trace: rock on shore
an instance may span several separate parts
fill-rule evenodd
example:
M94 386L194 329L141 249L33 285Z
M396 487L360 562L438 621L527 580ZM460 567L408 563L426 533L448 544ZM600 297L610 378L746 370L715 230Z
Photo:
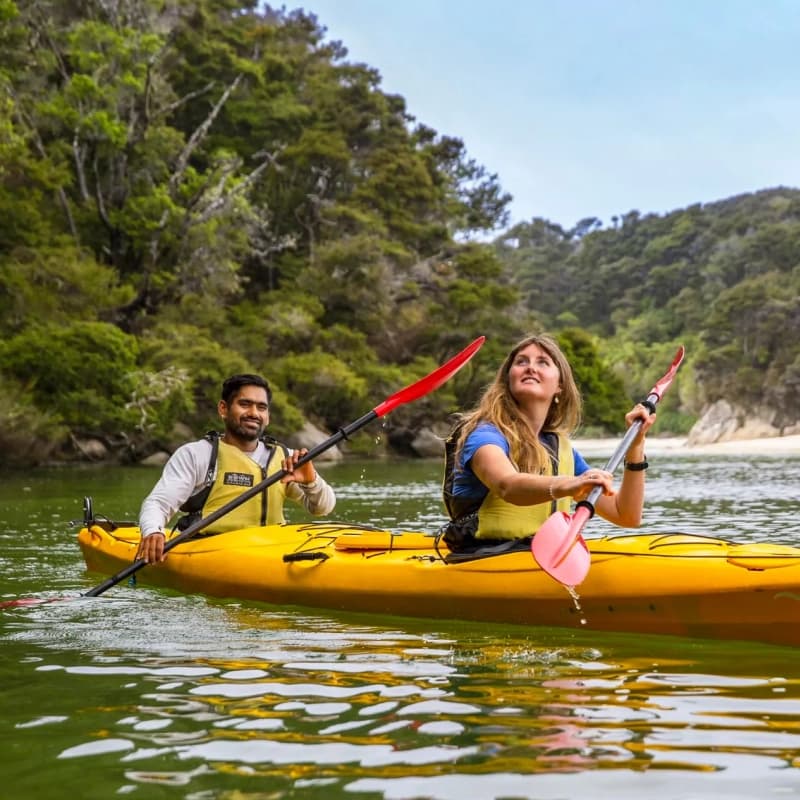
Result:
M778 413L773 409L762 408L755 413L749 413L725 400L719 400L708 407L688 435L687 442L689 446L712 444L731 441L761 439L798 435L800 431L800 423L786 426L777 424Z

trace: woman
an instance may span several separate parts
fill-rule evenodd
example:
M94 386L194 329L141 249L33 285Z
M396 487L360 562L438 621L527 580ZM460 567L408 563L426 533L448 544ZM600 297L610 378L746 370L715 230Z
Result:
M643 405L636 405L625 417L628 427L638 418L643 422L627 453L626 468L618 493L612 489L613 474L589 467L567 438L578 426L581 415L581 399L568 362L555 341L545 334L526 337L512 349L475 410L465 415L459 425L452 468L445 479L445 501L456 524L451 523L444 537L453 550L476 545L490 545L531 536L550 515L558 510L569 511L572 501L584 500L597 485L604 490L594 507L597 513L609 521L622 527L637 527L641 521L647 463L644 452L645 436L655 419Z

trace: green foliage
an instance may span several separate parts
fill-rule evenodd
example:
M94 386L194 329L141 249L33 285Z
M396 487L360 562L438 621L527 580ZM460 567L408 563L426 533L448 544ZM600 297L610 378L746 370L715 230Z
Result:
M389 298L384 294L376 294L375 287L389 283L391 275L389 261L384 254L383 241L374 235L364 234L334 240L319 246L314 260L298 282L299 287L314 295L321 301L325 311L321 320L324 325L340 325L362 331L374 331L379 329L383 319L390 311Z
M303 352L311 348L320 336L325 336L325 329L320 326L319 320L324 312L324 307L319 298L310 293L298 294L284 288L261 295L257 300L246 299L231 308L229 314L229 323L221 332L225 346L240 352L252 363L263 364L266 371L272 356L279 356L288 352ZM213 308L213 319L219 320L219 309ZM207 321L212 325L212 317Z
M0 349L0 372L18 382L30 395L37 407L45 409L55 408L61 420L73 430L89 433L113 435L136 426L136 416L128 405L132 397L138 345L135 339L108 323L78 321L63 327L45 323L30 326L4 343Z
M433 369L481 333L489 339L477 358L437 392L394 413L382 441L403 452L422 426L445 426L451 412L473 405L511 345L529 331L551 330L564 337L585 394L587 426L617 431L626 405L641 397L681 341L691 353L661 411L659 430L682 430L707 402L724 396L753 407L767 404L786 425L795 424L800 345L792 333L800 328L800 192L780 188L659 215L629 211L605 227L591 216L568 230L543 218L517 224L489 245L481 240L506 225L509 198L493 172L471 159L461 139L439 133L409 115L404 98L383 91L377 69L347 61L343 44L326 40L324 26L312 14L229 0L171 4L134 0L121 4L0 3L0 367L13 399L21 386L26 400L0 401L8 421L33 404L27 442L88 432L120 433L137 454L166 444L179 421L198 433L215 425L220 382L233 372L262 372L274 386L272 431L287 436L309 419L331 430Z
M394 410L391 415L380 422L380 430L376 432L374 426L370 431L371 440L365 447L365 452L373 452L378 445L387 444L396 452L407 455L413 452L411 445L422 426L430 426L444 435L448 427L447 420L453 412L461 408L457 398L457 382L451 380L435 391L426 395L415 402L401 405ZM431 373L439 364L432 359L424 356L417 358L402 368L370 365L363 370L370 393L369 407L374 407L380 402Z
M721 293L710 309L707 328L702 335L703 347L697 368L698 374L705 389L704 400L708 403L718 399L735 397L737 403L755 407L761 402L776 409L780 424L791 424L793 415L786 405L786 385L794 385L796 366L800 353L796 336L786 335L790 331L796 331L800 322L800 266L788 276L779 272L769 272L745 280Z
M622 380L601 359L597 347L591 337L584 330L572 328L559 332L557 340L572 368L574 378L583 399L583 420L585 427L616 432L625 431L624 416L632 405L626 397Z
M61 421L57 412L52 412L37 406L21 382L14 380L4 373L0 388L0 446L3 452L6 466L20 465L25 466L46 463L54 454L56 450L68 436L69 430Z
M800 192L789 189L773 189L705 205L697 205L662 216L629 212L608 229L594 227L578 238L541 219L517 226L494 243L499 257L527 292L527 301L539 313L545 326L555 328L574 322L605 339L610 350L630 345L649 357L651 344L664 344L673 351L678 343L703 342L691 351L691 378L681 377L682 414L689 420L701 412L706 403L724 397L752 412L765 404L787 423L798 419L777 400L791 375L791 367L800 352L800 339L786 334L798 327L797 295L800 236ZM636 364L625 364L626 382L644 387L651 378L644 360L638 357Z
M494 337L508 341L518 339L535 321L521 305L519 292L505 274L501 263L491 248L476 243L452 247L446 258L433 260L425 265L428 273L417 278L424 288L423 305L412 329L418 334L413 344L414 349L429 353L440 359L448 357L477 335L491 333ZM432 336L437 345L435 349L420 344L423 338L430 341Z
M335 357L316 349L311 352L293 355L289 358L277 359L273 365L271 373L276 383L315 421L321 422L324 427L333 430L362 415L367 401L367 383L344 363Z
M180 415L162 419L161 428L167 428L179 420L199 434L216 426L218 422L216 411L222 382L232 374L255 371L250 364L236 351L227 348L212 338L213 332L190 324L166 318L158 321L144 336L140 337L141 357L140 362L148 373L162 374L171 369L189 377L177 387L182 395L180 403L170 407L176 412L180 409Z
M19 331L32 321L67 322L74 318L97 319L132 299L132 287L119 285L118 274L109 267L98 263L90 254L75 247L69 240L61 246L42 246L38 248L18 248L0 262L0 295L7 298L0 312L0 329L10 334Z
M675 436L683 436L688 435L697 420L695 416L681 411L677 409L670 403L671 397L665 400L663 405L658 407L657 416L657 428L653 429L656 435L662 432L666 432L670 435Z
M701 406L696 397L697 385L694 374L694 366L701 348L696 336L688 336L681 342L673 340L645 340L640 338L637 324L633 323L612 341L607 341L602 348L603 357L613 368L622 381L630 405L645 398L654 384L664 373L675 357L679 344L683 344L686 351L685 359L672 382L669 391L659 403L657 409L658 418L656 432L676 435L688 433L697 417L688 410Z
M272 402L270 408L270 416L269 433L277 439L285 439L301 430L306 422L306 415L297 404L294 398L284 391L282 387L275 383L273 376L269 375L268 379L273 393Z
M164 441L169 438L177 421L183 420L191 410L190 395L186 388L191 384L189 373L184 369L172 365L158 372L143 370L132 373L133 385L130 402L126 406L137 413L138 417L135 430L139 441Z

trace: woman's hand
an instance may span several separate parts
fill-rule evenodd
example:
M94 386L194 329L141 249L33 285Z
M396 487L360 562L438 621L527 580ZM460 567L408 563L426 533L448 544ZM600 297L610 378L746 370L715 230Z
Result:
M561 476L554 479L553 492L557 497L571 497L577 501L583 500L598 486L602 487L603 495L610 496L614 494L612 473L599 469L591 468L580 475L572 477Z
M647 407L639 403L625 415L625 419L627 427L633 425L636 421L640 420L642 424L636 436L633 440L629 448L626 456L626 460L632 462L637 462L645 460L644 455L644 444L646 435L649 430L656 421L656 414L651 412Z

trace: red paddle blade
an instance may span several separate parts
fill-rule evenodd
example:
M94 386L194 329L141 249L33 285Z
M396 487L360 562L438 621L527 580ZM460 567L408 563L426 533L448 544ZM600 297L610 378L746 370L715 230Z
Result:
M536 532L531 543L531 551L539 566L553 578L566 586L577 586L584 580L590 568L591 558L588 548L581 534L581 530L586 520L581 519L584 514L589 519L588 509L579 508L573 516L563 512L557 512L551 515Z
M374 413L379 417L386 415L400 405L414 401L438 388L450 378L471 359L484 343L486 337L480 336L462 351L428 375L414 383L404 388L385 400L374 409Z
M650 392L650 396L656 395L657 400L660 400L672 382L684 358L685 352L684 346L680 344L673 361L669 369L659 381L653 387Z
M0 610L50 603L58 601L59 599L63 600L65 598L21 598L12 600L0 602Z

